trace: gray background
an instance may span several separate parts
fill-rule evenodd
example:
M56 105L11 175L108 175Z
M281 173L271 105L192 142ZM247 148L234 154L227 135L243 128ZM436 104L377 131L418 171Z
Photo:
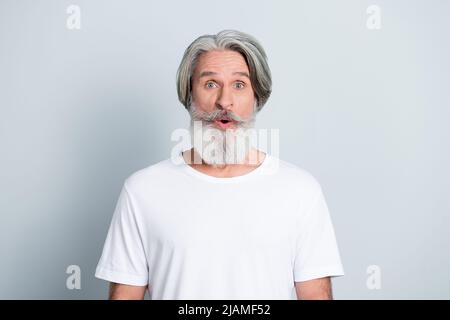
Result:
M199 35L231 28L250 33L260 40L268 54L274 82L273 94L257 119L258 128L280 128L280 157L310 171L322 184L334 223L346 275L334 280L334 296L338 299L450 298L449 193L450 175L449 130L450 78L450 3L446 1L244 1L235 2L193 1L1 1L0 9L0 298L93 299L107 297L107 283L93 277L115 204L124 179L133 172L170 156L172 130L188 126L188 115L176 98L175 73L186 46ZM65 269L74 263L82 269L81 290L67 290ZM71 3L81 7L81 30L66 29L67 8ZM372 4L380 5L382 29L368 30L366 8ZM381 290L369 290L366 285L368 265L378 265L381 269Z

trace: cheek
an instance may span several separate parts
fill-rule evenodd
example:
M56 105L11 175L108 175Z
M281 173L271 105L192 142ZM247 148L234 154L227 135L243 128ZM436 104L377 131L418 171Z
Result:
M253 111L253 106L255 102L255 98L252 92L251 93L240 96L239 101L239 108L241 111L241 113L246 115L247 116L251 115Z
M201 89L195 88L194 87L192 93L194 101L200 106L208 108L212 105L216 104L215 103L216 98L213 93L209 92L204 92L206 91Z

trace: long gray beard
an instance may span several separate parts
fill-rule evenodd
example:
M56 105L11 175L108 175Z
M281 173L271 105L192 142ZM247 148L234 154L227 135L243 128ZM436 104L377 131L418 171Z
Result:
M190 126L191 142L194 149L198 153L205 163L216 167L220 167L230 164L243 164L245 161L252 147L252 141L256 141L255 137L256 133L254 129L254 125L257 111L257 104L256 100L253 106L253 111L250 117L246 119L240 117L232 112L227 112L217 109L211 112L204 112L199 109L193 101L190 107L189 111L191 118ZM235 128L224 130L219 129L214 125L213 121L223 114L225 114L235 121Z
M192 145L197 153L200 155L204 162L215 167L220 167L231 164L244 164L252 147L252 138L255 133L254 126L254 120L249 122L241 123L234 128L225 130L221 130L215 127L213 123L197 120L191 120L190 131Z

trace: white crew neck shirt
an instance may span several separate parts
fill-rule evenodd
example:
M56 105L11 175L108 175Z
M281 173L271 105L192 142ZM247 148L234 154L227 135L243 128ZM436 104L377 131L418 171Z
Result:
M135 172L125 180L116 206L95 276L111 282L140 286L149 286L150 299L296 299L295 282L330 276L342 276L344 273L332 223L320 184L308 171L267 154L262 163L247 174L229 178L214 177L201 172L186 164L180 152L174 159L168 159Z

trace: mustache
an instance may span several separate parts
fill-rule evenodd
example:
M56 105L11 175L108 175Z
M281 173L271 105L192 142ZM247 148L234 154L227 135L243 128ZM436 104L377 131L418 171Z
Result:
M217 109L211 112L207 112L201 111L196 108L192 108L191 113L190 111L192 120L200 120L204 121L213 122L220 119L225 117L230 119L234 121L239 124L240 123L244 123L252 121L254 116L252 115L249 119L245 119L241 117L230 111Z

